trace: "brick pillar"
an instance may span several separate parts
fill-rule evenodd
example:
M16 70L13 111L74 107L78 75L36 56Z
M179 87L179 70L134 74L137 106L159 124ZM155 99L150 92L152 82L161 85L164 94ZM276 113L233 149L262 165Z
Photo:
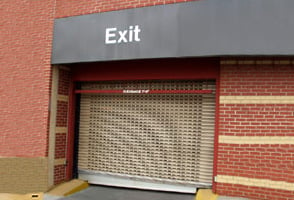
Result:
M57 99L56 114L55 140L54 161L54 184L58 184L66 180L66 165L67 163L66 158L66 154L68 127L68 120L69 102L69 98L71 79L71 74L69 68L63 66L59 66L58 85Z

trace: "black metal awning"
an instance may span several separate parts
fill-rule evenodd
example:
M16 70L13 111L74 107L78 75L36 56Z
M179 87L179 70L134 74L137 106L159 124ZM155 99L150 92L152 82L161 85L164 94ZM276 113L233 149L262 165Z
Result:
M294 55L294 0L202 0L189 2L124 10L56 19L55 21L52 60L52 64L103 61L160 58L194 57L207 56L260 55Z

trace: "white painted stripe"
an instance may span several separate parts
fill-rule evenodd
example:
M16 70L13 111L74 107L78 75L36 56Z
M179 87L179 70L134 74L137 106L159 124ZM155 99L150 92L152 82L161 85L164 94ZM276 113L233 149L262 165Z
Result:
M234 144L294 144L294 136L226 136L220 135L219 138L219 143Z
M62 165L66 165L66 159L64 158L60 158L62 159L55 159L54 162L54 166Z
M220 103L223 104L294 104L294 96L220 96Z
M222 175L218 175L216 181L216 182L220 183L237 184L248 186L259 187L274 189L286 190L290 191L294 191L294 183L287 182L283 181L275 181L268 179L259 179L243 177L233 176Z
M58 99L56 100L61 101L68 102L69 100L69 96L65 95L58 95Z
M67 133L68 129L67 127L56 127L55 130L56 133Z
M219 64L224 65L289 65L294 64L294 60L290 61L292 60L223 60L219 62L221 63Z

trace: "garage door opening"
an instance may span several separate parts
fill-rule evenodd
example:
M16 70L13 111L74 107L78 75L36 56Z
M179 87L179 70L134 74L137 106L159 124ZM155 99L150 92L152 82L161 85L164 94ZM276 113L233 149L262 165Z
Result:
M212 186L213 168L215 117L215 81L207 80L200 81L194 80L165 80L163 81L133 81L81 82L81 89L76 93L81 93L80 104L78 158L78 174L79 178L87 180L91 183L123 187L147 189L178 192L195 193L197 188L207 188Z

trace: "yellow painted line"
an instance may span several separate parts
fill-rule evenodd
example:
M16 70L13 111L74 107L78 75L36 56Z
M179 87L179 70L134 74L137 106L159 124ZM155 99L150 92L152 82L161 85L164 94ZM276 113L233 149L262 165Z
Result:
M247 186L260 187L273 189L277 189L290 191L294 191L294 183L287 182L281 181L275 181L267 179L259 179L243 177L233 176L221 175L217 175L217 180L215 181L219 183L238 184Z
M226 136L220 135L219 138L219 143L232 144L294 144L294 136Z
M211 189L199 189L197 192L195 200L216 200L218 197L218 195L213 193Z
M223 104L294 104L294 96L220 96L220 103Z

